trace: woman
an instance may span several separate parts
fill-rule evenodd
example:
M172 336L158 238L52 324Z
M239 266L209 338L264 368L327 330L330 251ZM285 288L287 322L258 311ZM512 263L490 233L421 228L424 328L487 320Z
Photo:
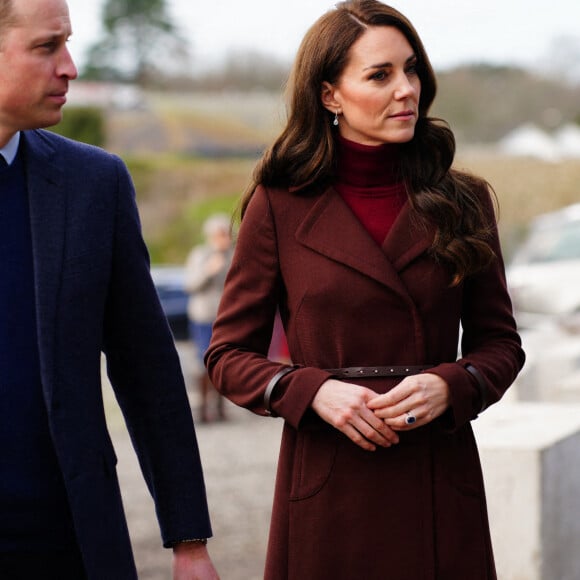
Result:
M200 413L202 422L209 422L212 418L208 404L213 387L203 364L203 357L209 345L212 331L212 325L216 317L225 279L232 257L231 219L225 214L219 213L209 217L203 224L204 243L193 248L188 257L185 266L185 290L189 294L188 307L188 316L190 323L190 334L201 369L199 380L199 389L201 397ZM217 404L217 419L222 420L226 419L223 398L218 395Z
M434 74L417 32L403 14L374 0L350 0L321 17L307 33L298 52L289 84L289 113L286 128L263 157L243 201L241 229L206 361L213 382L226 397L258 414L283 416L284 422L265 575L269 579L487 580L495 577L481 470L470 421L502 396L523 365L524 357L512 314L489 189L483 180L451 169L455 146L448 126L427 116L436 92ZM282 316L294 367L272 363L266 356L277 306ZM461 356L456 357L461 325Z

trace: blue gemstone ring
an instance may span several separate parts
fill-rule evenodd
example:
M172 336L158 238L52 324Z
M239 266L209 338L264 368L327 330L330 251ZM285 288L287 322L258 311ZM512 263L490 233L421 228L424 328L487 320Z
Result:
M406 412L406 415L405 422L407 425L411 425L416 422L416 417L410 412Z

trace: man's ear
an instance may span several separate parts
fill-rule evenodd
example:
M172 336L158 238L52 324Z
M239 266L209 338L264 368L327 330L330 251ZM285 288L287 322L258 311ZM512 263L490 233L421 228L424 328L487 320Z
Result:
M340 103L336 100L335 95L335 87L327 81L322 82L321 98L323 106L333 114L339 112L340 114L341 107Z

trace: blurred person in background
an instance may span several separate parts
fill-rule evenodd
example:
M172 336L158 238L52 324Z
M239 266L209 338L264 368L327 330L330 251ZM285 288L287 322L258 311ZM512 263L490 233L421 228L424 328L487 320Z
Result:
M428 117L436 92L436 80L425 49L413 25L400 12L376 0L342 1L310 27L298 51L288 86L287 126L261 159L242 202L240 231L206 361L211 379L224 396L258 414L283 417L284 421L265 574L267 580L316 578L382 580L491 580L496 578L481 467L470 421L502 397L525 362L507 289L490 187L483 179L452 168L455 150L454 136L445 122ZM278 307L285 329L292 365L277 364L266 356Z
M174 579L217 579L205 543L211 532L203 476L191 412L173 340L150 276L148 255L141 234L134 189L123 161L104 151L39 129L59 123L69 84L78 74L66 45L72 30L66 0L0 0L0 391L0 578L7 580L40 578L44 580L137 579L137 575L118 483L115 452L106 425L101 383L101 351L106 357L109 378L125 418L145 478L154 500L164 546L174 548Z
M217 417L221 420L225 420L224 400L212 385L203 362L203 357L209 346L212 332L212 326L215 320L223 290L226 274L229 268L233 254L231 228L231 219L225 214L213 214L203 224L204 242L193 248L187 259L185 267L185 290L190 296L188 304L188 314L190 322L190 336L194 346L199 365L198 387L201 398L200 407L200 415L202 422L209 422L212 417L209 408L209 398L213 391L217 396Z

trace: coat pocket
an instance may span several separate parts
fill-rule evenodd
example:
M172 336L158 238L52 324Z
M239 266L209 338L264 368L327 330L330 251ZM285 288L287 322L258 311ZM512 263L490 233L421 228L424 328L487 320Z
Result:
M292 481L290 492L290 500L295 501L310 498L322 490L332 474L338 448L340 433L329 425L317 421L300 429L298 433L293 464Z

